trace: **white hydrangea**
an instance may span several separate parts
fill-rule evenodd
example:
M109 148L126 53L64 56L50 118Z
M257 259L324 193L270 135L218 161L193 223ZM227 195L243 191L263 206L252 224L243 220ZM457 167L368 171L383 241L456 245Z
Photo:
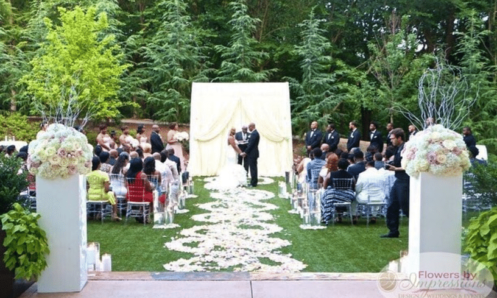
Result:
M60 124L52 124L47 129L46 133L40 135L40 138L31 142L29 146L29 156L32 163L30 168L30 172L35 175L39 175L46 179L55 179L59 178L66 179L72 174L85 174L89 173L91 169L89 165L92 157L92 147L88 145L86 136L75 130Z
M406 143L402 161L402 165L410 176L417 177L420 172L429 172L435 175L446 176L455 176L459 175L470 167L469 155L467 151L466 146L461 135L451 130L445 128L441 125L435 125L419 133ZM409 158L404 157L409 156Z

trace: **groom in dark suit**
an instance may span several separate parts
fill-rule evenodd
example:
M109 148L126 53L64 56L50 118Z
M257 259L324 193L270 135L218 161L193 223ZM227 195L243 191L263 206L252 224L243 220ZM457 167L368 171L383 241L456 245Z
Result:
M239 149L243 152L247 147L249 136L246 125L242 126L242 131L236 133L235 136L235 140L237 141ZM248 164L247 157L242 157L240 154L238 157L238 164L241 165L243 161L243 166L247 172L248 174Z
M248 127L251 133L248 142L247 147L242 154L239 154L243 157L247 157L250 170L251 180L249 187L256 187L258 182L257 165L257 160L259 157L259 153L258 146L260 138L259 134L256 129L254 123L250 123Z

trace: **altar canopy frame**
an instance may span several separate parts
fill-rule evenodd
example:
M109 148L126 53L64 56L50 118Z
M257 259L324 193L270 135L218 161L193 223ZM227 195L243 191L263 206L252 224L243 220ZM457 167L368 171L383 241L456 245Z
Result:
M190 133L190 158L188 168L191 176L216 176L225 164L228 144L227 139L230 128L234 127L237 132L241 130L241 126L254 122L260 135L258 169L258 176L283 176L285 172L291 170L293 159L289 84L285 83L193 83L192 89Z

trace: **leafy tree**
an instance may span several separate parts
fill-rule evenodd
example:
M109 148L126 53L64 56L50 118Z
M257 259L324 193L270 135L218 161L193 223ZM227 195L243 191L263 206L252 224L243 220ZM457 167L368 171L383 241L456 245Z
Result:
M162 22L156 34L145 47L145 56L150 62L148 66L151 88L151 93L148 99L149 104L154 107L156 119L171 121L188 121L190 113L191 82L208 81L206 70L206 59L201 52L201 42L202 32L193 26L187 12L187 6L184 1L176 0L163 0L156 7L163 11Z
M86 13L78 6L72 12L59 7L61 26L53 26L52 22L46 18L45 23L48 28L47 41L41 46L42 55L36 57L30 62L33 68L32 72L24 76L20 82L27 84L27 90L34 98L34 102L47 106L56 106L61 99L67 102L69 94L65 94L65 90L73 89L78 95L79 105L93 109L94 117L98 119L119 117L118 108L122 106L121 102L117 100L117 92L119 88L120 76L128 65L120 65L119 62L122 56L119 46L114 43L114 36L110 34L98 38L108 26L107 18L105 13L101 13L95 21L96 9L92 7L88 9Z
M257 25L261 20L253 18L248 14L248 8L246 4L246 0L236 0L230 3L230 6L233 11L232 19L229 22L232 28L232 33L229 47L222 45L215 46L216 51L220 53L223 61L218 72L218 77L215 79L223 82L256 82L267 81L270 75L276 71L275 69L265 70L261 69L261 64L264 60L269 58L268 52L258 51L253 48L257 45L257 40L252 37Z

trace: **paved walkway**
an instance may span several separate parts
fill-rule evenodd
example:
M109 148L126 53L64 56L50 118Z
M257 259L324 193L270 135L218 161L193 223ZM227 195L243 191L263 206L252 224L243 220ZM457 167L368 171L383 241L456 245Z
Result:
M283 275L248 273L159 273L137 272L113 272L109 273L102 273L92 276L83 290L79 293L39 294L35 283L20 298L42 298L46 297L55 298L129 298L143 297L192 298L323 298L335 297L346 298L353 297L384 298L377 284L378 274L366 273L351 273L347 274L337 273L300 273L292 275ZM448 296L458 297L467 293L453 293ZM488 297L497 297L492 295Z

